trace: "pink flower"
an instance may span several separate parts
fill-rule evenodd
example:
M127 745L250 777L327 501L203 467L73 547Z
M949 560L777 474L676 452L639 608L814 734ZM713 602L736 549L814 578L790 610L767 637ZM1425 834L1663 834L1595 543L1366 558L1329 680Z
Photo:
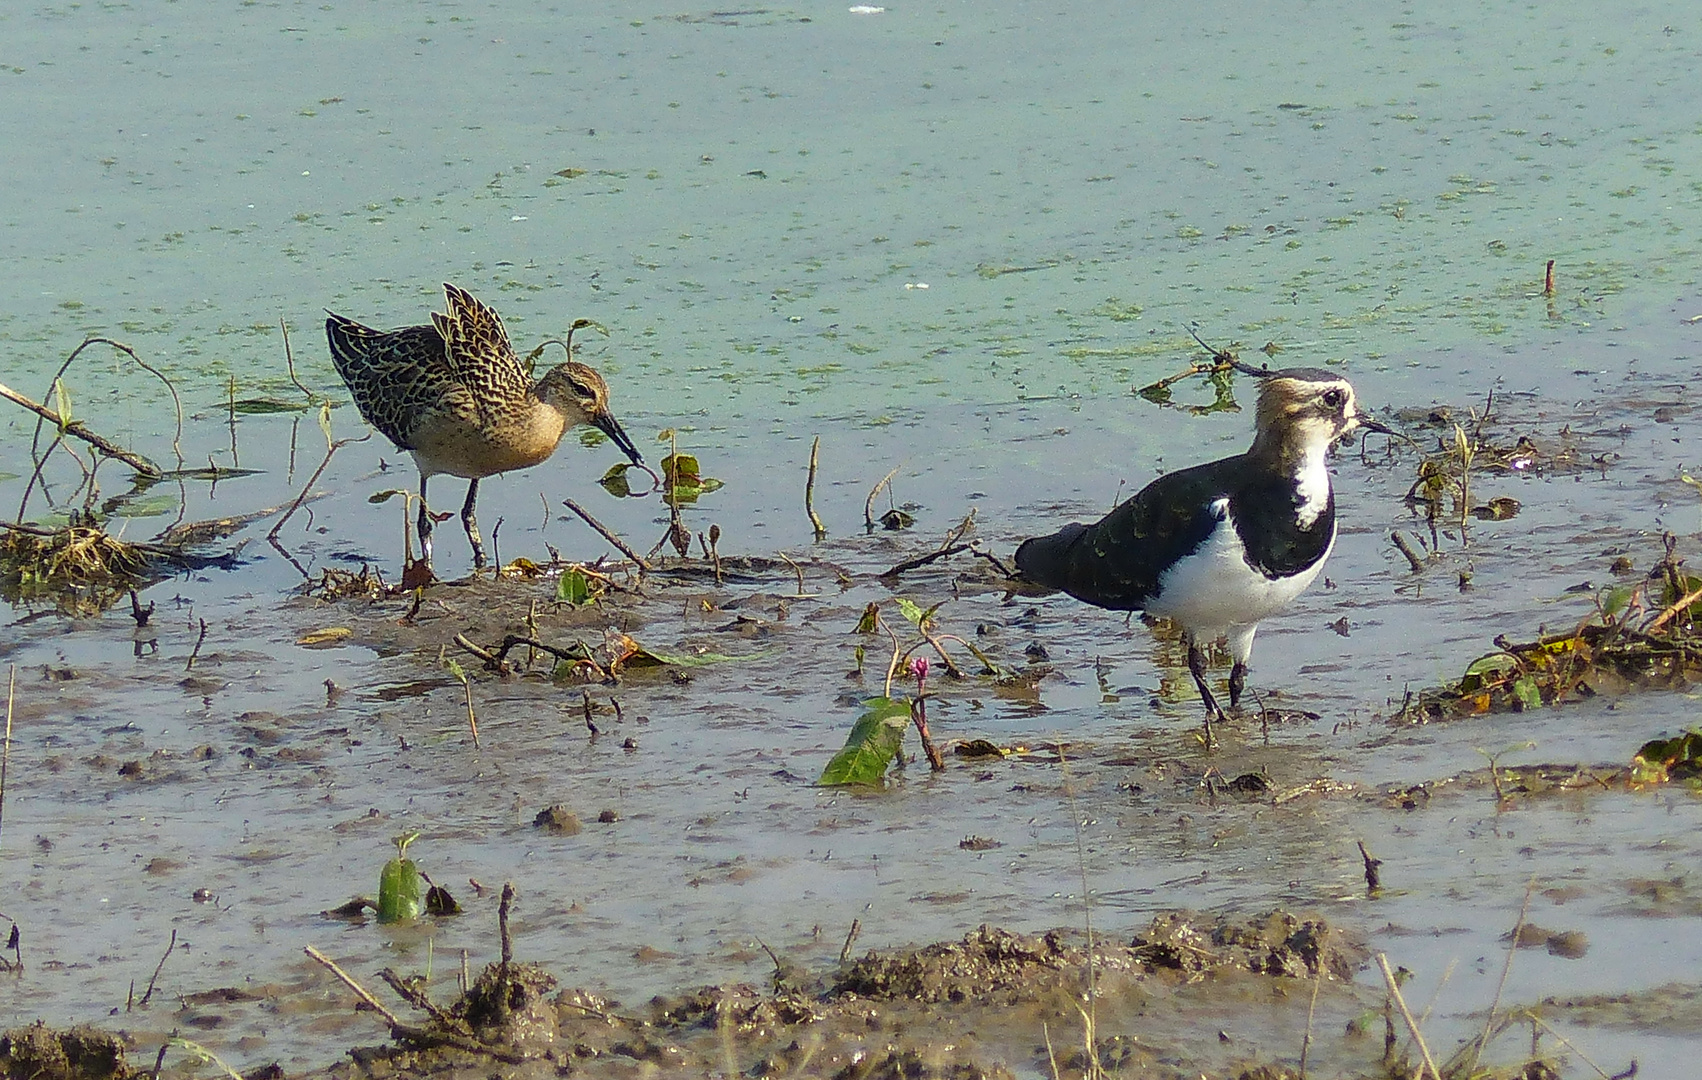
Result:
M925 679L929 669L929 661L924 657L914 657L911 663L911 673L917 679L919 683Z

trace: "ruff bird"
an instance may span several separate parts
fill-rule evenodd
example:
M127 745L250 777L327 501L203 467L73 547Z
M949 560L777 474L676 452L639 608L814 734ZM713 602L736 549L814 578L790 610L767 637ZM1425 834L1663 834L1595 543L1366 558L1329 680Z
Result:
M460 516L471 545L476 570L486 563L474 512L480 479L536 465L550 458L567 429L587 423L604 433L637 465L643 458L608 408L609 387L596 370L572 359L570 330L567 344L568 359L534 380L523 367L496 312L461 288L445 283L446 313L431 313L431 324L379 331L328 311L326 330L331 356L362 416L400 449L410 452L420 472L418 527L424 563L430 566L432 519L426 502L427 480L437 474L450 474L470 481Z

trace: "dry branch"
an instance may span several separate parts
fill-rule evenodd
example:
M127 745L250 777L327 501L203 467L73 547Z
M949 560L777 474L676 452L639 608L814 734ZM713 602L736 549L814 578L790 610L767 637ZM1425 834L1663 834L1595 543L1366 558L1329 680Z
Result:
M157 479L163 475L163 470L148 458L128 450L89 429L79 420L66 421L59 413L32 400L7 386L0 384L0 395L34 413L66 434L82 440L108 456L123 461L144 476Z

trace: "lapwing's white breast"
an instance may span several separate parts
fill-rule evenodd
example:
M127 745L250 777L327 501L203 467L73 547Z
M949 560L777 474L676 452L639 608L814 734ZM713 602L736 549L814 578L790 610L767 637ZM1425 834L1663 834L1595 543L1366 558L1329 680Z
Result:
M1249 565L1226 499L1218 499L1210 508L1219 521L1205 542L1159 576L1159 594L1144 608L1150 614L1173 619L1200 638L1210 637L1234 627L1252 625L1283 610L1316 579L1335 542L1335 528L1321 557L1296 575L1271 578ZM1328 499L1327 474L1324 499ZM1321 507L1312 514L1314 521Z

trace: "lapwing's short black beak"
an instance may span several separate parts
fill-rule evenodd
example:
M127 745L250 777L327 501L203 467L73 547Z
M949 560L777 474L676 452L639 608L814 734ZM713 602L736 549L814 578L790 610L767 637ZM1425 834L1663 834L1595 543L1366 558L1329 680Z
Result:
M641 454L611 413L604 410L593 414L590 418L592 425L609 437L634 464L643 465L643 459Z

